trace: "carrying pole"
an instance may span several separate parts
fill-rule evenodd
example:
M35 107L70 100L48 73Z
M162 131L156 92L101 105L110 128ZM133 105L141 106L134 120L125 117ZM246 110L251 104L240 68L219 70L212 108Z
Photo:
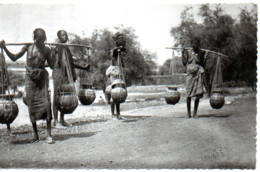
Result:
M228 57L227 55L217 52L211 50L203 49L201 48L200 50L210 53L216 54L221 56ZM171 49L176 50L180 49L181 51L183 49L190 50L193 48L191 47L166 47L166 49Z
M56 45L61 46L76 47L83 47L89 49L93 48L90 46L83 45L79 44L73 44L59 43L44 43L47 45L54 46L58 46ZM9 46L14 46L27 45L31 45L34 43L28 42L26 43L7 43L4 45Z

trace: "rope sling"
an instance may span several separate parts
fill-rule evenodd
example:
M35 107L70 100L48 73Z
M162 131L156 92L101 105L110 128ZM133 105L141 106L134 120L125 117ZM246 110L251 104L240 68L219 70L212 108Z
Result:
M92 75L90 71L85 71L83 76L84 80L83 79L84 82L80 84L87 84L87 88L91 89L92 87ZM90 60L89 50L87 50L87 64L89 64Z
M5 57L3 52L3 48L1 48L1 54L2 58L1 61L2 59L1 65L2 63L1 70L2 68L1 75L1 87L2 91L1 89L2 94L6 94L5 93L6 91L5 86L7 89L8 93L7 95L9 100L11 100L11 96L10 91L8 85L9 87L9 79L8 75L7 66L5 61ZM2 96L4 95L0 95Z
M212 87L211 91L212 91L211 93L217 90L218 92L218 90L223 91L223 80L221 66L221 58L219 55L217 58L216 68L213 79L212 83Z
M120 57L121 51L118 51L117 64L118 62L119 70L119 79L122 79L125 83L125 78L123 69L121 59L121 55Z
M68 81L69 91L60 89L59 98L60 96L59 101L60 106L59 109L64 113L71 113L75 110L78 105L78 103L75 86L73 79L72 71L71 67L69 63L69 55L65 47L62 47L62 58L66 60L63 60L63 61L65 65L65 71L67 75L68 79ZM60 87L65 86L65 84L59 83L61 84Z
M13 101L12 100L13 96L10 93L9 87L9 83L7 67L5 60L5 57L3 52L3 48L1 48L1 54L0 56L2 57L1 60L1 85L0 104L0 123L4 123L7 124L7 127L10 128L9 124L13 122L17 116L19 111L17 104ZM7 89L7 93L6 95L6 91Z
M121 103L125 102L125 101L127 97L127 91L125 81L125 77L123 72L122 61L121 63L121 58L120 54L121 52L119 49L117 57L117 65L119 69L119 72L118 79L115 80L112 84L111 96L114 102L117 103Z
M81 86L80 90L78 94L79 101L80 101L82 105L89 105L93 103L96 97L95 91L92 88L92 75L90 71L84 71L85 73L83 75L84 82L81 81ZM90 61L89 50L87 50L87 63L88 65ZM82 71L83 73L83 70Z

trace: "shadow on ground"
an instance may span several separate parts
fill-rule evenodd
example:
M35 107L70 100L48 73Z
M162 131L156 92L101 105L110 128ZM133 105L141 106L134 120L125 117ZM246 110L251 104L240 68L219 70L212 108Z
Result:
M79 126L92 123L101 122L106 122L109 120L107 119L98 119L94 120L76 120L78 121L74 120L73 121L75 122L71 122L72 126Z
M71 138L77 138L90 137L96 134L98 132L84 132L86 133L80 133L70 134L66 134L54 135L53 138L55 141L60 141L67 140ZM9 143L16 145L26 144L37 143L32 140L34 139L29 138L31 139L17 140L12 141ZM46 138L40 138L40 141L42 141L46 140Z
M68 134L61 134L53 136L54 140L57 141L62 141L72 138L78 138L89 137L93 136L98 132L84 132L86 133L82 133Z
M223 118L231 116L233 114L201 114L196 116L199 118L201 118L206 117L204 118L211 117L216 117Z
M135 122L136 122L140 120L144 120L146 118L151 116L126 116L122 115L122 117L125 119L119 121L126 123Z

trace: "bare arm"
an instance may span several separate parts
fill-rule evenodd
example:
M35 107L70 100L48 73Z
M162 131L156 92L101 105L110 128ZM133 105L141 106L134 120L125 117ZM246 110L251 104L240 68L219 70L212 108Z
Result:
M89 64L84 65L80 65L76 64L73 62L73 66L76 68L84 70L89 70L90 66Z
M52 69L53 69L54 63L54 59L53 54L50 48L46 47L47 48L47 52L46 57L47 55L47 60L48 66Z
M188 58L187 50L183 49L182 52L182 62L184 66L187 64Z
M203 63L202 63L205 68L206 61L208 57L208 52L206 51L204 55Z
M4 49L9 58L13 61L15 61L23 56L28 49L29 45L24 46L18 53L14 54L9 51L5 45L5 42L4 41L0 41L2 42L0 43L2 48Z

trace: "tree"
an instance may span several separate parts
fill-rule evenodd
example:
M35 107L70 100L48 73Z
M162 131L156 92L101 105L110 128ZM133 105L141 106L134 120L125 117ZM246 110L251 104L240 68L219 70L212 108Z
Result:
M181 73L185 73L186 71L185 67L183 66L181 57L175 57L171 59L167 59L164 63L160 68L159 73L161 75L171 75L174 73L172 72ZM172 69L175 68L177 69Z
M257 55L256 46L257 38L256 34L257 30L257 6L253 4L253 8L250 12L246 9L242 9L239 16L239 20L233 19L230 15L224 14L224 11L219 4L215 5L212 9L209 4L202 4L199 9L198 16L202 19L202 23L195 22L194 17L190 12L191 7L187 7L181 14L181 22L179 26L171 28L171 34L175 40L175 45L190 46L190 39L195 36L200 38L201 42L201 47L207 49L216 51L228 55L228 57L222 57L222 69L224 81L228 81L233 80L238 82L243 81L249 84L256 81L256 61ZM205 67L206 79L211 82L214 74L216 62L216 56L213 54L209 54Z

